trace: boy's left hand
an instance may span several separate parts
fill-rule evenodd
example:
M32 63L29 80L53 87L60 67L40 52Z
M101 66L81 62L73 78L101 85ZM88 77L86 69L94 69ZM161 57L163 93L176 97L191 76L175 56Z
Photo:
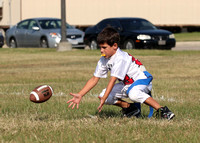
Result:
M100 104L98 108L97 108L99 111L100 113L102 109L105 102L105 101L102 97L98 97L100 100Z

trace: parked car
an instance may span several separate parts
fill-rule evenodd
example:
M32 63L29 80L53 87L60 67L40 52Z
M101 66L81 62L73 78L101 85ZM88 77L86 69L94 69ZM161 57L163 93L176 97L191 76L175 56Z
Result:
M61 19L53 18L34 18L30 19L27 19L20 22L6 31L6 42L8 46L13 48L18 47L57 47L61 39ZM72 45L72 47L84 47L84 39L83 41L84 36L84 32L80 30L75 28L72 26L68 24L66 24L67 30L67 36L66 34L67 39Z
M96 49L98 48L97 41L97 36L102 30L104 28L108 26L111 26L116 29L119 33L121 42L119 46L122 48L127 49L133 49L137 48L150 49L154 48L165 49L170 49L174 47L175 47L176 41L173 33L170 32L166 30L163 30L159 29L151 23L145 19L139 18L109 18L101 21L97 24L92 27L87 28L85 32L84 42L87 45L92 49Z
M4 37L1 31L0 34L0 48L2 48L4 44Z

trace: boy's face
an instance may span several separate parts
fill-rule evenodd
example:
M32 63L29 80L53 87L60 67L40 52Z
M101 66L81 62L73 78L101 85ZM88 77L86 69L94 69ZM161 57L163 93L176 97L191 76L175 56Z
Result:
M113 44L113 46L111 46L106 43L102 44L99 44L99 46L101 50L101 56L102 54L105 58L109 58L116 53L118 46L118 44L116 43Z

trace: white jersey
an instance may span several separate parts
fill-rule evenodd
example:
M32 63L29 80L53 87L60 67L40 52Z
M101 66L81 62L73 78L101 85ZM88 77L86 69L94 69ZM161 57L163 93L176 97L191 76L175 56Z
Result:
M111 76L116 77L121 81L123 81L125 85L132 84L134 81L143 77L143 72L145 69L141 62L136 59L132 56L126 52L123 51L118 48L116 52L111 58L107 59L103 57L102 56L98 62L96 69L94 73L94 76L102 78L106 78L107 76L108 71L112 72L111 73Z

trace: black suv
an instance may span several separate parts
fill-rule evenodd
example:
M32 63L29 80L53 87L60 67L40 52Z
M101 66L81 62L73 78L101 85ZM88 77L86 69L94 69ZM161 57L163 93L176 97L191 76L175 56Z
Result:
M92 27L87 28L85 32L84 42L87 45L92 49L97 49L98 47L96 39L97 39L97 35L102 31L102 29L108 26L112 26L114 28L119 32L120 36L120 43L119 47L121 48L128 49L136 49L134 48L141 49L154 49L152 48L159 49L169 49L169 50L174 47L175 47L176 40L175 39L174 34L166 30L162 30L155 27L153 24L146 20L141 18L109 18L101 21L99 23Z

